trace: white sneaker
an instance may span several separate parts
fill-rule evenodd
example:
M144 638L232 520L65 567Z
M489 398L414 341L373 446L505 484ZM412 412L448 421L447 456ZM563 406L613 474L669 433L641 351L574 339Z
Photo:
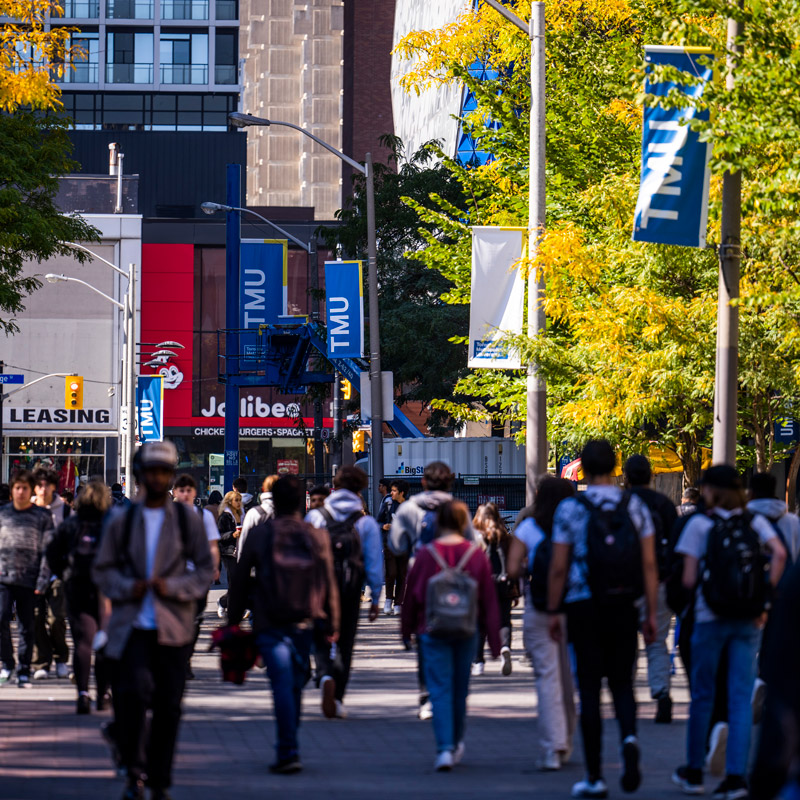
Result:
M348 717L348 713L342 701L336 699L335 704L335 714L336 718L342 719L346 719Z
M751 700L753 726L761 723L766 692L766 683L759 678L756 678L754 685Z
M0 684L7 683L10 679L12 675L12 671L3 667L0 671Z
M483 662L476 662L472 664L471 671L471 675L474 677L482 676L484 673L485 666Z
M402 612L402 605L395 605L393 609L393 614L397 616L400 616Z
M418 718L423 721L429 720L433 718L433 709L431 701L427 701L420 706L418 714Z
M501 650L502 667L501 671L503 676L510 676L512 672L512 668L511 653L510 648L504 646Z
M60 679L65 679L69 677L70 673L69 669L67 664L59 662L60 663L56 663L56 677Z
M722 776L725 771L726 754L728 733L728 723L724 722L719 722L713 727L709 741L709 749L706 759L706 767L710 773L715 776Z
M542 771L557 771L561 769L562 763L558 753L556 752L549 752L542 758L538 768Z
M437 772L450 771L454 765L454 759L452 751L444 751L439 753L435 762L434 767Z
M460 764L463 759L465 752L465 743L462 741L457 744L456 748L453 752L453 761L454 765Z
M217 602L217 614L218 618L223 619L226 617L226 611L222 606L218 600Z
M43 680L49 678L49 671L46 669L37 669L33 674L33 680Z
M392 613L393 601L389 599L386 599L384 605L384 615L391 615Z
M608 789L606 784L601 778L593 782L585 779L574 784L570 795L575 798L606 798L608 795Z

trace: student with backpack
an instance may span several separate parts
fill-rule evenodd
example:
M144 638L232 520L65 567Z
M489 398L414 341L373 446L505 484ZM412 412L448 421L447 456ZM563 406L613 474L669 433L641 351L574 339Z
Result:
M437 539L420 549L407 579L406 596L401 617L403 640L408 641L413 633L420 638L427 684L433 709L433 725L438 754L434 766L437 771L448 771L463 759L466 708L471 666L480 630L486 633L493 658L500 656L499 615L496 593L488 562L479 545L465 540L469 519L468 507L459 501L448 501L437 512Z
M259 498L259 504L252 507L244 516L237 546L237 558L240 557L245 542L251 530L258 525L275 516L272 489L279 476L275 474L266 477L262 484L262 491Z
M726 777L712 795L719 800L737 800L748 797L746 774L752 723L751 697L756 673L756 660L771 593L781 576L786 560L786 553L775 530L765 517L746 511L741 479L733 466L716 464L703 474L701 489L709 514L693 516L683 530L675 550L684 556L683 581L686 588L695 588L695 622L691 644L692 657L691 700L687 740L687 764L676 769L673 780L687 794L703 794L703 771L707 736L719 664L723 652L727 653L728 724L726 762Z
M90 572L100 543L104 518L112 504L111 493L103 483L94 480L86 485L77 500L75 511L60 524L45 553L51 572L63 580L69 622L73 640L73 670L77 692L77 714L89 714L91 710L89 690L93 643L103 620L110 611L110 604L102 598ZM95 676L97 688L96 703L98 711L107 707L110 678L102 649L97 651L95 659Z
M787 567L793 565L797 560L800 553L800 519L798 515L788 511L786 502L776 496L777 482L776 477L769 473L757 473L750 478L750 499L747 505L747 510L754 514L760 514L767 518L775 529L787 554Z
M340 599L341 617L340 636L334 647L327 646L325 642L317 642L315 657L322 676L320 683L322 711L327 718L345 718L347 714L343 701L350 674L354 646L359 619L362 588L365 582L371 591L371 605L368 617L371 623L378 617L379 601L383 583L383 561L380 530L376 521L365 513L361 493L368 485L367 475L360 468L353 466L342 466L334 478L334 490L325 501L323 507L309 512L305 519L316 528L327 529L330 538Z
M550 636L560 642L564 635L560 617L563 603L566 607L569 635L574 648L581 703L580 717L587 776L573 786L572 797L596 798L607 797L608 791L601 767L602 729L600 698L602 679L605 675L613 697L620 734L622 762L621 787L626 793L636 791L641 781L639 745L636 736L636 705L633 687L634 668L638 649L639 610L636 603L644 593L647 610L641 627L647 644L654 639L658 584L653 523L647 507L639 498L621 490L614 482L616 456L610 442L595 439L585 445L580 455L588 489L577 497L564 499L557 509L553 525L553 550L548 580L548 607Z
M659 724L669 724L672 720L672 700L670 696L671 680L671 663L667 642L672 620L672 613L667 603L666 585L673 559L673 546L672 533L678 517L674 504L667 496L651 488L652 468L647 458L642 455L633 455L626 460L623 469L625 488L645 504L650 512L655 532L655 546L659 580L655 640L646 646L649 685L651 696L657 703L655 722Z
M547 583L552 550L552 528L556 509L563 499L575 496L573 482L547 475L539 480L530 515L525 516L512 535L508 558L508 575L515 580L523 575L527 577L523 623L523 642L534 669L538 701L538 715L537 726L539 745L538 767L544 771L559 770L571 755L576 722L573 681L565 637L555 642L549 635L550 616L546 613L548 600ZM566 626L565 616L560 614L562 628Z
M316 631L320 640L331 646L339 638L339 598L330 540L326 533L303 521L305 490L297 476L286 475L279 478L272 487L275 516L257 525L242 548L234 581L229 594L229 623L239 624L248 605L252 605L253 632L272 687L277 734L276 741L276 760L269 768L273 773L286 774L301 771L297 731L300 722L302 689L310 677L309 654Z

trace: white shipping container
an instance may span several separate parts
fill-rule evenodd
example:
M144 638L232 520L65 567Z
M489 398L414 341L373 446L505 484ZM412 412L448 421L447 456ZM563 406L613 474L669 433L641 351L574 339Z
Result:
M525 476L525 449L512 439L481 437L459 438L435 438L384 439L384 476L421 476L426 465L433 461L444 461L457 476L470 475L506 475Z

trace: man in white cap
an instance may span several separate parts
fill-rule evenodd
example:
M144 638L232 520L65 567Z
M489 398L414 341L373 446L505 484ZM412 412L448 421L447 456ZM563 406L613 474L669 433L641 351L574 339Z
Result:
M123 513L112 516L105 530L93 571L98 588L112 601L112 614L108 624L107 656L118 661L113 688L116 744L129 779L123 799L138 800L144 797L143 775L147 776L151 800L166 800L171 782L171 771L178 731L186 673L186 665L193 638L197 600L207 593L215 570L205 530L199 516L188 512L183 503L171 503L169 492L175 473L178 452L171 442L146 443L139 452L137 478L143 490L140 500ZM152 720L148 730L146 718L148 708L152 708Z

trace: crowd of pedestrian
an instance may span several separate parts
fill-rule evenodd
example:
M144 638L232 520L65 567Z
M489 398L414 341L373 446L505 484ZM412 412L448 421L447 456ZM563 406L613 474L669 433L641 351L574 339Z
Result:
M364 602L370 623L383 614L398 617L398 638L416 654L420 720L432 719L436 771L452 771L465 757L469 683L485 674L486 646L505 677L512 673L512 609L522 602L522 642L533 669L537 697L536 766L544 771L560 771L572 758L576 730L580 727L585 775L571 787L572 797L603 798L610 794L603 767L601 688L606 678L618 730L622 792L635 793L643 782L634 680L642 636L656 724L673 722L671 641L686 667L691 697L684 763L677 765L672 779L684 794L702 795L706 772L722 779L711 795L717 800L774 799L791 782L800 754L800 578L800 521L777 495L776 479L769 474L750 475L748 492L734 466L712 465L697 487L687 487L678 506L654 488L651 465L643 455L630 456L618 477L617 455L608 441L588 441L581 454L584 486L550 475L539 479L534 501L511 526L492 502L471 511L451 494L455 475L442 461L427 465L416 495L406 480L381 481L381 503L372 517L363 501L369 478L358 467L340 467L329 486L306 487L297 475L266 475L256 498L242 478L200 507L194 478L176 474L177 452L169 441L141 446L134 463L138 494L132 503L119 486L90 481L68 502L56 492L57 476L46 469L12 475L0 519L0 684L71 677L77 690L77 714L90 714L92 666L97 710L113 706L113 720L101 728L125 783L123 800L168 799L185 687L211 587L223 568L228 590L218 604L220 627L215 633L226 677L238 683L254 664L265 667L273 697L276 757L269 770L284 775L302 770L299 733L303 688L315 684L323 716L342 720ZM16 619L17 649L12 646L12 619ZM754 725L760 723L758 742L752 747Z

